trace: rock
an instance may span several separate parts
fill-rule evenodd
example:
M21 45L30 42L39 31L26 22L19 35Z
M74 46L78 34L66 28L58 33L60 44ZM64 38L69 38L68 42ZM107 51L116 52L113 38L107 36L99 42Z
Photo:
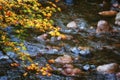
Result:
M112 30L111 26L110 25L107 21L103 20L99 20L101 21L98 21L97 26L96 33L100 34L101 33L111 32Z
M116 75L114 74L105 74L104 77L105 75L105 80L117 80Z
M7 33L11 34L10 33L13 31L13 27L11 26L9 26L4 29Z
M67 26L69 28L77 28L77 25L75 21L72 21L68 23Z
M9 35L11 40L11 41L16 42L20 42L20 39L16 37L14 36L16 35Z
M48 35L47 34L43 34L37 37L38 42L39 41L45 41L46 40Z
M85 57L90 57L91 55L91 53L89 49L84 49L86 50L82 50L78 53L82 56Z
M69 6L72 6L74 4L74 0L65 0L65 4Z
M88 28L88 24L87 23L84 19L80 18L77 18L79 19L74 19L76 20L72 21L69 23L67 25L68 28L76 29L77 32L78 28L80 30L86 30Z
M94 70L95 68L96 70L96 66L94 65L90 65L90 68Z
M67 76L75 76L81 73L81 70L77 68L72 68L74 69L68 68L67 68L63 70L62 73L63 74Z
M120 26L120 12L118 13L117 14L115 18L115 24Z
M8 80L8 77L6 76L2 76L1 75L0 80Z
M90 65L88 64L87 64L83 66L83 70L88 71L90 69Z
M81 70L78 68L74 68L74 66L70 64L66 64L63 66L63 70L61 70L63 75L70 76L74 76L81 73Z
M63 55L65 56L61 56L55 59L55 62L63 64L70 63L72 63L73 62L72 57L68 55Z
M75 67L71 64L66 64L62 67L65 68L73 68Z
M13 52L7 52L7 55L11 57L12 58L16 58L17 56L18 55Z
M116 75L119 79L120 77L120 72L116 73Z
M4 55L5 56L0 56L0 60L3 60L6 59L4 60L9 59L9 57Z
M58 39L56 40L71 40L73 37L69 35L62 34L56 38Z
M71 53L72 51L75 55L79 55L80 51L81 50L76 47L72 47L74 48L71 48Z
M97 71L103 74L107 74L116 73L119 68L119 65L116 63L112 63L108 64L105 64L97 67Z
M104 16L115 16L117 13L117 11L109 10L111 11L103 11L98 13L99 15Z
M79 29L81 30L85 30L86 31L87 30L89 25L88 26L87 21L81 18L79 19L75 19L75 23L76 22Z
M54 54L58 52L58 50L56 49L51 49L46 52L46 53L50 54Z

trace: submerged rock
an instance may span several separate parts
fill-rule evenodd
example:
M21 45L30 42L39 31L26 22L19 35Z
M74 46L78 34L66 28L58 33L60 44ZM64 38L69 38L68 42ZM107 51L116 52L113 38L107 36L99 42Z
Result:
M70 76L75 76L81 73L82 71L78 68L74 68L74 66L70 64L66 64L63 66L63 70L61 71L63 75Z
M68 55L65 55L61 56L55 59L55 62L63 64L70 63L74 62L73 61L72 57Z
M105 74L105 80L117 80L116 75L114 74Z
M8 80L8 77L6 76L2 76L1 75L0 80Z
M105 64L97 67L97 71L103 74L107 74L116 73L119 68L119 65L116 63L112 63L108 64Z
M117 11L109 10L111 11L103 11L98 13L99 15L106 16L115 16L117 13Z

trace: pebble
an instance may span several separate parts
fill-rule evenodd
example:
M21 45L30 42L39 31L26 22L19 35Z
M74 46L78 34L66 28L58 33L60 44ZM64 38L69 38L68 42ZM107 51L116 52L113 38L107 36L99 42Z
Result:
M71 53L72 51L75 55L79 55L80 51L81 50L76 47L72 47L74 48L71 48Z
M88 64L87 64L83 66L83 70L88 71L90 69L90 65Z
M89 49L85 49L87 50L81 50L79 54L84 57L87 57L91 55L91 53Z

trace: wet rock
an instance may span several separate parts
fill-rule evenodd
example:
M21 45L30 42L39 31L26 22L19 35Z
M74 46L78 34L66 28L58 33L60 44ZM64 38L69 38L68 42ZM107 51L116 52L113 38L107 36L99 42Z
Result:
M13 31L13 27L11 26L9 26L4 29L7 33L11 33Z
M120 72L116 73L116 75L119 79L120 77Z
M7 52L7 55L11 57L12 58L16 58L17 56L18 55L13 52Z
M71 48L71 53L72 51L75 55L79 55L80 51L81 50L76 47L72 47L74 48Z
M0 60L9 59L9 57L4 55L2 56L0 56Z
M62 74L68 76L75 76L81 73L81 70L78 68L74 68L74 66L70 64L65 64L63 67Z
M115 24L120 26L120 12L118 13L117 14L115 18Z
M119 13L120 9L120 1L118 0L111 0L111 5L112 3L111 8L111 10L118 11Z
M101 33L107 33L112 31L112 29L110 25L107 21L103 20L99 20L101 21L98 21L96 32L96 33L100 34Z
M81 73L81 70L77 68L72 68L74 69L68 68L67 68L63 70L62 73L63 74L67 76L75 76Z
M105 74L105 80L117 80L116 75L114 74Z
M1 75L0 80L8 80L8 77L6 76L2 76Z
M88 25L87 21L81 18L79 19L77 19L75 20L77 24L78 28L78 29L83 30L87 31L85 30L87 30L89 25Z
M67 33L71 33L73 31L70 29L66 29L68 30L61 30L62 32Z
M83 66L83 70L88 71L90 69L90 65L88 64L87 64Z
M97 71L103 74L107 74L116 73L119 68L119 65L116 63L112 63L108 64L105 64L97 67Z
M72 6L74 4L74 0L65 0L65 4L69 6Z
M55 37L51 37L50 40L52 42L54 42L58 39Z
M70 28L76 29L77 32L78 28L80 30L86 30L88 28L88 24L87 23L84 19L80 18L81 19L75 19L75 20L70 22L70 23L67 24L67 27Z
M77 25L75 21L72 21L68 23L67 26L69 28L77 28Z
M46 52L46 53L50 54L54 54L58 52L58 50L56 49L51 49Z
M40 44L33 43L27 42L25 40L24 45L25 45L27 49L26 50L22 50L22 52L29 53L31 57L32 56L36 56L39 52L40 54L41 49L44 49L46 47L44 45Z
M62 55L64 56L61 56L55 59L55 62L63 64L70 63L74 62L73 61L71 56L67 55Z
M90 67L92 70L96 69L96 66L94 65L90 65Z
M89 49L84 49L86 50L82 50L78 53L82 56L85 57L90 57L92 55Z
M41 49L40 48L39 53L45 54L43 53L50 54L57 54L58 52L58 50L56 49Z
M71 64L66 64L62 67L65 68L73 68L75 67Z
M48 35L47 34L43 34L41 35L36 38L37 40L37 41L41 42L45 42L45 40L46 40Z
M62 36L62 34L56 38L58 39L56 40L71 40L73 37L72 36L63 34Z
M11 41L16 42L20 42L20 38L19 40L16 36L15 38L15 35L10 35L10 37Z
M111 11L103 11L98 13L99 15L106 16L115 16L117 13L117 11L109 10Z

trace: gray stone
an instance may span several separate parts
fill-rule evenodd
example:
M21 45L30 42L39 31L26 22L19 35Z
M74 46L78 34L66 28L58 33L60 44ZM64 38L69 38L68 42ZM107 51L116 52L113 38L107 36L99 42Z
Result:
M83 66L83 70L88 71L90 69L90 65L88 64L87 64Z
M1 75L0 80L8 80L7 76L2 76Z
M115 24L120 26L120 12L118 13L117 14L115 18Z

